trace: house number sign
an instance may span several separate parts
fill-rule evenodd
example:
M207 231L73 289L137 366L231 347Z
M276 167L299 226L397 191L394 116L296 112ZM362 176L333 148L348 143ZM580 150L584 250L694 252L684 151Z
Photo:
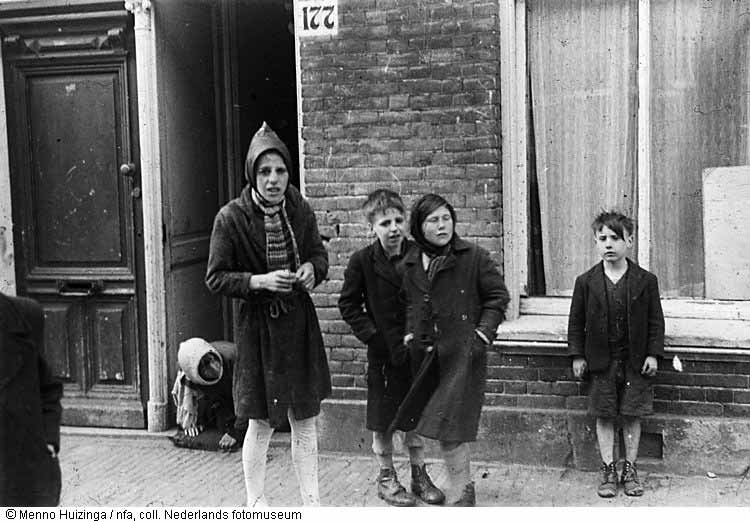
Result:
M296 0L296 26L297 31L300 36L334 35L338 34L338 0Z

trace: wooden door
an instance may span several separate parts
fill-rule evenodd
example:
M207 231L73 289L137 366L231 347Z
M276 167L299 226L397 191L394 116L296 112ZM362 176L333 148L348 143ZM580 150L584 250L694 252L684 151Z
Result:
M132 28L126 12L116 13L82 13L71 20L49 24L49 35L43 16L32 22L1 19L6 83L18 293L40 300L45 312L45 355L65 385L64 424L127 427L144 427L145 343L144 338L141 228Z

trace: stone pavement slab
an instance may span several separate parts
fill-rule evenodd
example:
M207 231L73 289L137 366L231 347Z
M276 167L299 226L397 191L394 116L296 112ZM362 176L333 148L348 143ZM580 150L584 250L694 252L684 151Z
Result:
M224 453L177 448L164 436L134 437L74 434L63 433L60 456L63 478L61 506L243 506L245 499L240 452ZM661 473L641 473L647 491L643 497L635 499L620 494L614 499L600 499L596 494L597 473L585 472L564 468L546 468L496 463L472 462L472 470L477 489L478 506L750 506L750 478L734 477L684 477ZM384 506L376 495L375 477L377 472L373 459L359 455L322 453L319 460L321 504L329 506ZM272 506L291 506L301 504L287 442L275 440L269 452L266 486L266 496ZM429 460L428 470L439 487L447 480L440 460ZM397 464L399 476L408 485L408 461L398 457Z

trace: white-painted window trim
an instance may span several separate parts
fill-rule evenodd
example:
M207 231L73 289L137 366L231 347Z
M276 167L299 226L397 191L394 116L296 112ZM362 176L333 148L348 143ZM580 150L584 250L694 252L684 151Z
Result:
M499 0L499 10L501 35L502 149L504 224L503 254L505 279L511 295L511 304L506 317L511 320L523 315L568 315L571 298L561 297L530 297L527 292L528 274L528 219L529 197L527 183L527 152L526 148L527 126L526 114L528 101L526 43L526 0ZM638 228L638 263L648 270L650 263L650 155L650 0L638 0L638 88L639 96L638 119L638 205L637 222L641 224ZM662 299L667 321L680 319L750 321L750 301L725 301L689 298Z

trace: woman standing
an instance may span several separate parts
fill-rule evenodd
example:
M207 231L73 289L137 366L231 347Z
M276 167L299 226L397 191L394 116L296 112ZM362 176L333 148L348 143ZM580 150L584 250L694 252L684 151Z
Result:
M412 388L402 405L393 426L405 430L415 427L419 435L439 440L450 483L446 491L446 504L457 506L475 506L474 484L471 480L468 442L475 441L483 402L486 376L487 349L494 338L497 327L504 318L508 295L504 282L487 251L458 237L455 233L456 214L452 206L440 195L426 194L415 203L411 212L411 234L419 248L407 254L403 292L407 305L406 331L405 342L410 350L416 374Z
M248 506L265 506L264 489L267 451L273 431L288 420L292 431L291 443L292 457L304 505L319 505L316 418L320 410L320 402L331 393L330 377L321 334L314 306L308 292L325 278L328 267L327 253L320 237L312 208L289 182L292 163L288 149L265 122L251 141L245 163L245 177L249 183L238 198L231 201L220 210L214 222L205 284L212 292L241 299L237 337L238 357L233 380L233 396L238 423L249 420L242 452Z

